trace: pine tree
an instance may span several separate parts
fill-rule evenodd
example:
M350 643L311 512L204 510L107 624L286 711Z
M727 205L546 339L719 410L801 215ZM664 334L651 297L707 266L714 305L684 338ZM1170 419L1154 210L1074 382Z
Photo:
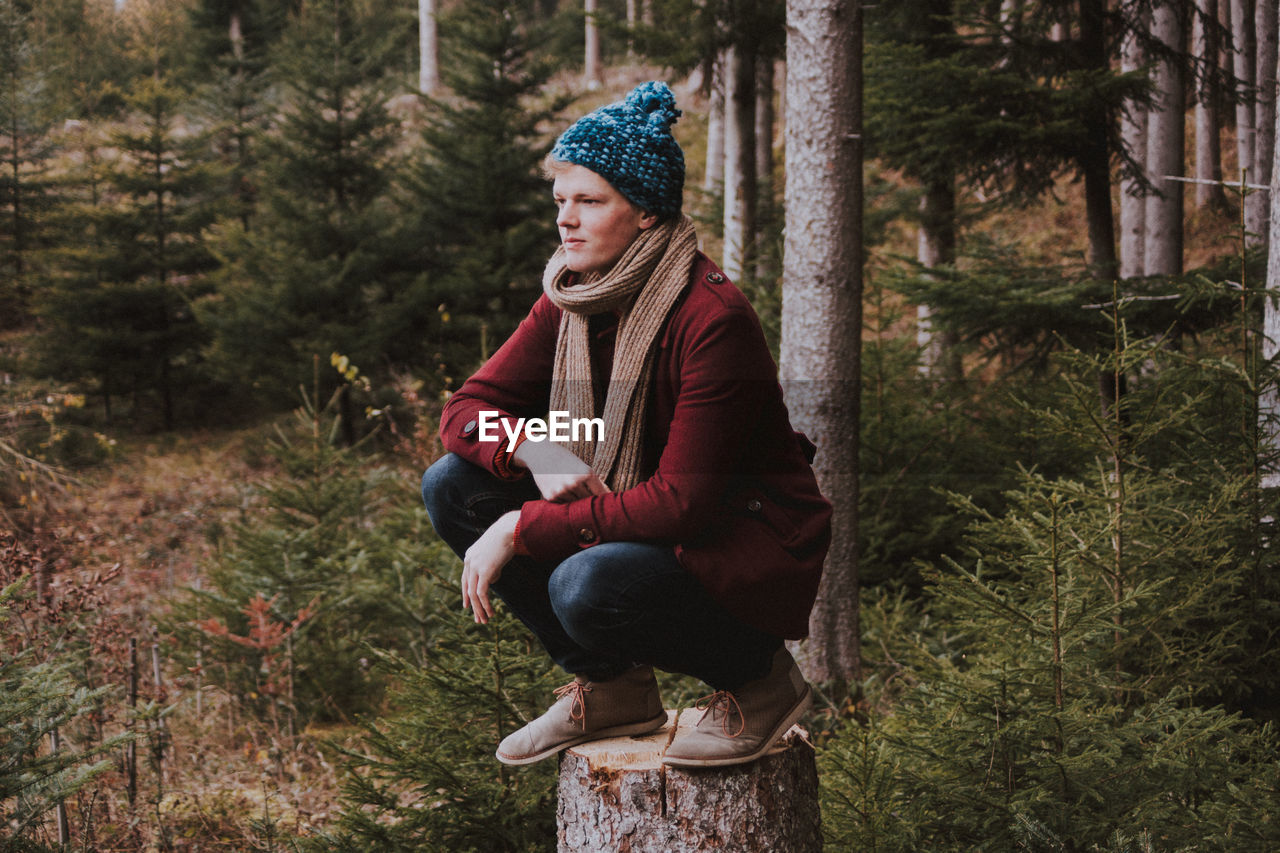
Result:
M17 851L42 849L36 843L23 841L50 810L110 768L110 761L94 759L122 745L124 738L114 738L82 752L69 748L51 750L50 739L60 729L63 733L97 708L106 690L92 691L76 686L71 674L75 659L66 659L57 663L37 660L34 649L7 642L0 647L0 847ZM24 632L11 618L12 603L26 594L21 581L0 589L0 623L8 637L18 637Z
M260 57L232 57L221 58L211 69L207 84L200 89L200 111L209 124L209 134L217 154L219 176L223 178L231 218L245 232L252 231L252 221L257 212L260 163L260 140L269 128L271 105L268 98L270 78Z
M225 222L216 247L226 266L217 278L217 294L204 316L216 333L210 355L218 374L232 385L250 381L260 396L278 406L288 392L310 378L312 357L338 351L365 365L379 365L388 342L372 332L370 318L397 291L397 256L391 239L397 217L388 196L397 165L392 148L397 127L386 109L385 57L391 36L380 19L349 0L334 0L307 6L293 20L273 63L287 93L277 132L262 139L259 203L251 232Z
M124 94L130 87L130 81L140 70L137 55L130 52L128 44L129 17L117 14L113 3L103 0L42 0L38 3L28 3L32 25L44 57L43 71L49 78L47 90L55 115L80 122L117 117L124 106ZM172 46L182 45L182 38L169 40Z
M112 243L114 239L116 216L107 200L111 165L101 154L106 140L95 130L83 127L69 142L81 162L62 179L63 202L50 223L57 234L80 234L79 242L61 240L47 252L51 280L35 301L36 314L43 319L42 333L34 338L31 354L36 374L72 376L84 391L101 397L107 422L113 419L113 400L125 392L129 384L116 360L117 348L114 342L126 324L128 305L124 309L125 317L118 317L114 289L107 283L114 278Z
M34 258L45 241L43 214L54 200L48 162L54 152L50 129L54 114L52 100L48 91L49 75L40 70L45 61L29 17L14 0L0 0L0 326L18 325L26 318L30 294L39 275Z
M216 211L208 195L212 173L203 158L203 137L181 128L176 108L183 93L160 74L140 79L128 101L134 111L132 120L111 137L112 146L123 154L116 169L107 170L91 145L86 151L81 202L66 212L62 227L81 230L80 244L67 238L58 252L59 276L40 298L39 310L45 321L38 344L41 367L47 374L76 383L96 377L94 391L102 395L110 417L111 397L129 393L139 405L154 393L165 429L177 423L178 398L199 374L199 352L204 337L192 305L204 291L204 276L215 260L203 244L202 232Z
M128 228L133 237L135 272L130 278L153 319L139 330L143 357L151 362L152 376L144 387L154 388L161 396L165 428L173 428L175 421L174 394L192 379L198 350L205 338L192 306L207 288L203 276L214 266L214 258L203 244L202 231L213 219L216 211L210 199L212 171L202 159L206 141L205 134L185 132L179 127L178 105L185 93L159 75L140 80L130 101L143 120L140 131L127 130L115 136L116 145L132 159L134 168L116 174L114 186L134 201Z
M546 130L566 101L542 93L554 66L533 54L547 33L520 1L494 3L468 3L443 18L441 24L442 74L453 98L431 100L420 154L407 181L407 208L414 216L403 243L421 248L413 257L422 275L380 313L380 339L387 341L400 361L419 357L424 338L434 364L443 366L445 375L458 380L507 337L540 293L540 273L555 245L554 213L547 184L539 175L539 164L549 148Z
M281 431L270 450L282 471L258 490L250 512L232 530L228 542L211 563L200 586L179 603L168 621L192 664L198 650L211 678L236 702L283 733L297 731L309 721L342 719L377 708L382 685L368 670L369 647L406 651L422 647L432 620L419 605L423 584L419 567L427 523L415 499L386 468L371 465L359 450L335 445L342 419L307 402L293 431Z
M290 15L296 15L304 4L299 0L289 0L283 3L258 0L199 0L187 7L196 48L187 58L197 75L231 61L257 63L263 61L271 48L279 42L287 28Z
M393 654L382 657L397 687L388 713L380 721L367 723L362 748L348 752L341 813L334 826L306 844L308 850L399 851L436 850L521 853L555 849L555 763L513 770L498 763L492 755L500 739L542 712L550 687L550 662L518 621L506 614L482 627L458 611L457 560L440 542L438 556L426 569L433 574L440 617L437 635L415 662Z
M952 510L946 493L961 493L986 511L999 512L1004 493L1015 486L1016 462L1033 465L1040 474L1057 477L1079 469L1079 453L1074 441L1039 430L1036 410L1054 402L1046 383L1036 381L938 382L921 373L921 352L914 340L901 335L906 308L888 283L892 276L882 274L870 280L865 301L862 414L860 458L860 576L865 586L920 591L920 567L958 550L967 520Z
M1249 805L1273 796L1276 771L1274 732L1224 707L1271 677L1274 644L1252 645L1250 634L1270 623L1276 585L1256 586L1249 558L1251 513L1243 511L1252 475L1240 465L1242 436L1237 429L1233 446L1213 424L1233 396L1239 413L1244 382L1226 382L1220 361L1172 357L1149 340L1132 343L1118 322L1112 354L1074 357L1060 390L1061 406L1037 413L1046 434L1068 437L1095 463L1076 476L1052 478L1024 470L1002 514L984 511L962 497L956 505L973 520L966 557L947 560L935 569L928 617L946 633L924 632L894 653L908 667L896 677L910 684L883 719L839 735L823 758L835 835L856 849L1124 849L1118 836L1158 838L1159 849L1187 849L1231 838L1230 849L1266 850L1278 841L1275 822L1248 818ZM1160 359L1176 362L1127 394L1107 422L1097 417L1092 377Z

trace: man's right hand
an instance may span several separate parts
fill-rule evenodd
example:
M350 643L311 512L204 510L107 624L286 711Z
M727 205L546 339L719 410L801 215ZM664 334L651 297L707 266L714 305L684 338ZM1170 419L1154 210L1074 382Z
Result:
M529 470L544 499L553 502L569 502L594 495L607 493L611 490L605 485L588 465L567 449L550 441L525 440L519 445L512 456L513 461Z

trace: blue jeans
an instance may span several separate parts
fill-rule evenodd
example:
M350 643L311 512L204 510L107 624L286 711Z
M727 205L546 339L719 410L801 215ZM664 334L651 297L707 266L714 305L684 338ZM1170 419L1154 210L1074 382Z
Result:
M766 675L781 640L740 622L715 601L678 561L672 546L637 542L608 542L584 549L557 563L518 556L507 565L492 589L533 633L555 661L568 672L599 680L611 679L638 664L649 664L664 670L696 676L716 689L731 690ZM452 453L434 463L423 476L422 493L427 512L438 534L460 557L498 517L540 496L531 478L506 482Z

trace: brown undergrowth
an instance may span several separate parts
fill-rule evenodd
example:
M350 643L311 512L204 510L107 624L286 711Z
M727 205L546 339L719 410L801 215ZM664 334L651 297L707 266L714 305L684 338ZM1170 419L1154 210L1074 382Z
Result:
M106 851L172 850L211 851L284 850L284 838L304 834L326 821L337 793L337 774L321 743L352 738L355 732L310 729L292 738L239 712L234 701L210 687L197 668L182 668L169 660L168 639L155 628L170 599L184 587L199 583L201 568L219 546L226 527L253 509L250 486L269 473L261 442L264 429L123 440L110 466L78 473L77 482L24 517L20 528L0 532L0 588L27 574L36 581L9 619L4 643L39 647L48 658L83 657L83 680L88 686L111 688L81 731L64 733L64 743L83 748L125 731L136 734L134 745L110 755L110 769L66 803L71 849ZM59 839L52 812L44 824L26 832L30 839L52 845Z

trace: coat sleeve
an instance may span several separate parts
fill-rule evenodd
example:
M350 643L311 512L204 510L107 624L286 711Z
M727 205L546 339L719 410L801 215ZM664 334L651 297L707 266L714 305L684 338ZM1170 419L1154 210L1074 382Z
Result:
M497 456L507 447L507 435L500 423L505 421L514 429L517 418L545 417L549 403L550 385L560 313L543 294L513 333L491 358L452 395L442 411L439 434L445 449L499 476L505 476L497 464Z
M657 382L670 381L676 383L675 403L667 441L654 474L632 489L561 504L537 500L522 505L520 527L523 544L534 558L560 561L580 549L611 541L645 541L678 544L695 538L717 515L732 481L750 447L752 429L766 388L776 384L776 371L758 321L746 303L728 305L673 332L675 376L655 376Z

